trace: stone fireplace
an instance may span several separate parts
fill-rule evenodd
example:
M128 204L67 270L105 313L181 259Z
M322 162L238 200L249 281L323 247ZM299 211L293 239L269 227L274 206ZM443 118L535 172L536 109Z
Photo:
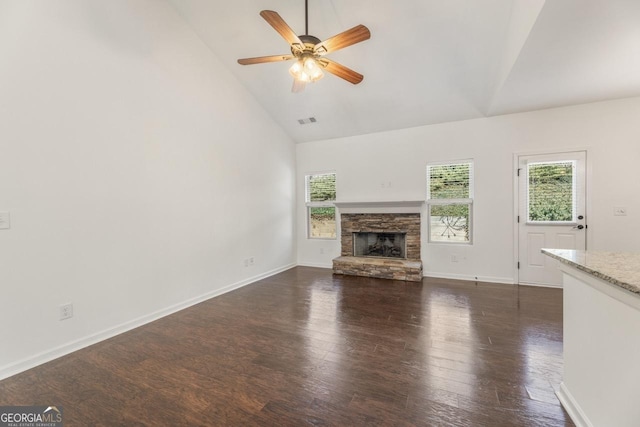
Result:
M415 206L411 209L402 209L402 206L391 209L387 206L372 208L373 203L358 207L351 203L345 209L344 204L336 203L340 210L341 218L341 256L333 260L333 269L335 274L342 274L410 281L421 281L423 272L422 263L420 256L420 228L421 218L420 211L416 207L421 206L423 202L413 202ZM410 210L415 212L393 212L399 210ZM363 211L358 213L348 213L355 211Z

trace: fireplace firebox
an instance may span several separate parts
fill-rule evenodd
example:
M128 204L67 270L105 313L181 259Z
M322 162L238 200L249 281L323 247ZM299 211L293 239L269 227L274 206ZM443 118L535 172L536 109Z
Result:
M353 232L353 256L370 257L397 258L406 259L406 248L405 239L406 233L367 232Z

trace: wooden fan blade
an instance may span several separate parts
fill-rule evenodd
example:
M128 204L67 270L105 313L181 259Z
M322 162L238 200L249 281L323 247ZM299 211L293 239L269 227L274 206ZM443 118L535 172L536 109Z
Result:
M260 14L292 47L298 46L302 50L303 44L299 38L277 12L269 10L264 10L260 12Z
M369 39L371 35L369 29L363 25L359 25L352 28L319 43L314 48L314 53L321 55L323 55L349 46L363 41Z
M292 55L276 55L272 56L266 56L260 57L246 58L238 59L238 63L242 65L248 65L262 63L274 62L285 61L290 60L296 58Z
M292 91L294 93L298 93L303 92L306 86L306 83L297 79L294 78L293 82Z
M328 72L337 76L353 84L359 84L363 79L363 75L356 72L334 61L324 58L323 58L317 62Z

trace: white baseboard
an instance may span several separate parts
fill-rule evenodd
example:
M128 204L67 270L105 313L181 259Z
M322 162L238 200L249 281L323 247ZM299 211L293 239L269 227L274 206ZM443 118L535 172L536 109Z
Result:
M295 263L284 266L249 278L224 287L167 307L107 329L84 337L4 366L0 368L0 380L4 379L76 351L159 319L207 300L218 296L295 267Z
M593 424L589 421L588 417L584 413L579 405L575 400L570 392L562 382L559 390L556 394L562 405L574 423L578 427L593 427Z
M436 278L449 279L479 282L487 282L513 285L514 283L513 278L498 277L484 276L475 276L456 274L447 273L429 272L424 272L423 275L425 277Z
M539 287L552 288L561 289L563 288L562 284L557 284L559 285L553 284L529 283L523 282L522 282L521 281L520 285L524 286Z
M306 267L322 268L327 269L331 269L333 268L333 264L313 263L301 262L303 263L298 262L297 266Z
M447 279L459 280L477 282L485 282L501 284L507 284L512 285L516 284L514 279L510 277L477 276L447 273L429 272L424 272L423 277ZM329 269L333 268L332 264L313 263L303 262L298 262L297 266ZM562 285L539 284L535 283L520 283L520 285L536 287L562 288Z

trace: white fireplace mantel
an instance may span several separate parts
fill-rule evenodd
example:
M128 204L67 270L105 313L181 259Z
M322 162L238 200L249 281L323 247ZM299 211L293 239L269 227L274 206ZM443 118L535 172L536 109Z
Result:
M335 201L334 204L338 208L340 213L421 213L425 200L406 200L404 201Z

